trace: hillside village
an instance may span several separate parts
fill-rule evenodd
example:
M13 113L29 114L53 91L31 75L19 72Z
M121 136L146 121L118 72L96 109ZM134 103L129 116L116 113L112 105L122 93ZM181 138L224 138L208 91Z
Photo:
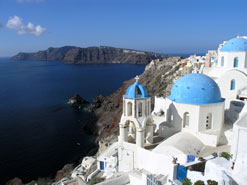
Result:
M166 92L160 91L152 98L144 85L141 84L142 76L136 76L135 82L129 85L122 97L122 113L118 125L119 135L104 147L100 147L98 155L85 157L80 165L75 168L71 174L71 178L65 178L53 184L78 185L82 184L113 185L141 185L194 184L216 184L223 185L237 184L246 185L247 177L245 170L247 166L247 150L245 146L245 139L247 139L247 107L246 103L247 95L247 37L238 36L219 45L218 50L211 50L204 56L193 55L185 59L174 58L175 64L157 80L161 81L168 78L171 73L173 78L166 82ZM146 68L147 70L163 61L153 60Z

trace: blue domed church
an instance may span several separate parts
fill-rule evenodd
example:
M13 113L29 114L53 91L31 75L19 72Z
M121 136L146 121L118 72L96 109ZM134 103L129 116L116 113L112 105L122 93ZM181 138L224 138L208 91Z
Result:
M222 95L226 100L226 108L229 109L231 104L230 102L234 99L247 99L247 90L246 86L247 74L247 38L238 36L238 37L229 40L220 45L218 49L218 64L214 67L204 68L203 73L210 76L214 78L221 89Z
M172 88L170 96L166 97L163 101L159 98L156 98L155 103L155 108L154 113L162 112L164 117L165 122L158 125L157 124L159 135L165 138L169 137L174 134L183 131L188 132L192 134L197 136L205 145L213 146L217 146L219 142L220 133L224 122L224 100L221 96L220 88L215 81L206 75L202 74L195 73L191 73L182 77L175 82Z

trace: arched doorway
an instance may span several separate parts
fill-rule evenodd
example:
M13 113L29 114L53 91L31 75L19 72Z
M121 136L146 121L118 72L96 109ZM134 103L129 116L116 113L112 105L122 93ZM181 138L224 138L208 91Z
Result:
M187 112L185 112L183 116L183 128L188 127L189 127L190 117L189 113Z

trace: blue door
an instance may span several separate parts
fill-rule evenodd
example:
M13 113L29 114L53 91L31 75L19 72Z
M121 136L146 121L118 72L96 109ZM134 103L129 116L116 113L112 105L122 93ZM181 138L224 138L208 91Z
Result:
M184 166L180 165L178 165L177 168L177 179L181 182L183 183L184 182L183 179L187 177L187 170Z
M188 155L187 158L187 162L191 162L195 161L195 156L193 155Z
M100 161L100 170L104 171L104 162Z

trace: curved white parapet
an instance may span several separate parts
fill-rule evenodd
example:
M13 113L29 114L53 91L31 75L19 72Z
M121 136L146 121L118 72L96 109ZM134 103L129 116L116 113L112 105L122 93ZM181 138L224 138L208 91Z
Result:
M95 171L90 174L87 178L87 182L91 182L89 181L100 172L99 168L98 170L97 168Z

